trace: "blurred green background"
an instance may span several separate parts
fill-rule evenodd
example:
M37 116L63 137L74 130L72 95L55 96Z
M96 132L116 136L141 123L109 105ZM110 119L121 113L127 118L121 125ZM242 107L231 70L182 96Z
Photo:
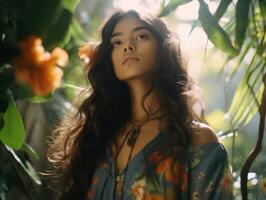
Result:
M226 147L232 166L234 178L234 196L236 200L241 199L240 174L242 166L250 152L256 146L258 135L259 123L265 124L264 120L260 120L263 113L259 114L258 107L265 104L263 77L266 72L266 41L265 37L266 23L266 0L260 0L192 0L138 0L134 1L120 0L49 0L45 1L37 0L0 0L0 33L1 39L0 54L0 100L1 106L0 140L2 140L0 147L0 199L18 199L18 193L21 199L43 199L54 198L56 191L52 191L56 184L48 181L46 176L42 175L49 167L45 158L45 150L56 120L64 115L64 112L73 109L83 97L80 93L87 85L83 71L83 63L78 57L78 49L83 43L99 41L99 28L105 18L111 14L117 9L144 11L161 17L173 32L177 34L181 42L181 48L188 63L188 69L201 88L200 95L205 102L205 119L216 131L221 143ZM20 85L15 82L13 58L19 55L19 44L22 39L34 34L42 38L44 48L49 51L58 46L65 49L69 56L68 66L64 68L64 74L60 88L43 97L35 95L27 85ZM252 164L247 177L248 199L266 199L266 151L264 147ZM5 126L10 126L8 131L3 131ZM262 143L265 148L265 138Z

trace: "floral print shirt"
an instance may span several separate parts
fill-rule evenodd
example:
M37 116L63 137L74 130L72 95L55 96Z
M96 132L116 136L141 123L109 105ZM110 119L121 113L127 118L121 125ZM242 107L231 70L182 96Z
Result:
M106 161L95 171L92 184L87 193L87 200L116 200L120 199L126 200L229 200L233 199L232 190L232 176L227 153L224 147L221 143L211 143L192 146L188 148L186 161L180 159L174 154L170 154L164 157L162 150L149 151L155 146L167 138L160 132L156 137L145 146L143 150L133 157L129 162L124 178L123 195L121 199L115 193L115 182L114 163L111 157L107 157ZM147 165L154 170L149 170L149 174L145 173L145 167Z

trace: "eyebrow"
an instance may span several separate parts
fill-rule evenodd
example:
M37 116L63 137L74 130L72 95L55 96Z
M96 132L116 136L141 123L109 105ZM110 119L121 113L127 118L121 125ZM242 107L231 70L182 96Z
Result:
M148 31L150 30L146 27L144 26L140 26L138 27L137 27L131 30L133 31L130 32L136 32L140 30L144 29ZM116 32L111 35L111 39L116 36L119 36L124 34L121 32Z

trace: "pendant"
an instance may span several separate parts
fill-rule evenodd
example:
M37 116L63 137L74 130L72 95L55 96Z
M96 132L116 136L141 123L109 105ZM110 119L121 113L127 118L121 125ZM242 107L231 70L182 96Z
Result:
M128 146L132 146L135 142L140 131L140 128L135 126L133 127L132 127L130 136L129 137L127 143Z

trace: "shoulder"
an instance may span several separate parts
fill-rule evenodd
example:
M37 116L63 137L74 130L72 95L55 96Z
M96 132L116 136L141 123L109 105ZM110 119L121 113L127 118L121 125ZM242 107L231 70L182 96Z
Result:
M196 122L194 128L195 131L193 132L192 137L192 145L196 145L212 143L218 143L219 141L215 133L214 129L205 123L200 122Z

